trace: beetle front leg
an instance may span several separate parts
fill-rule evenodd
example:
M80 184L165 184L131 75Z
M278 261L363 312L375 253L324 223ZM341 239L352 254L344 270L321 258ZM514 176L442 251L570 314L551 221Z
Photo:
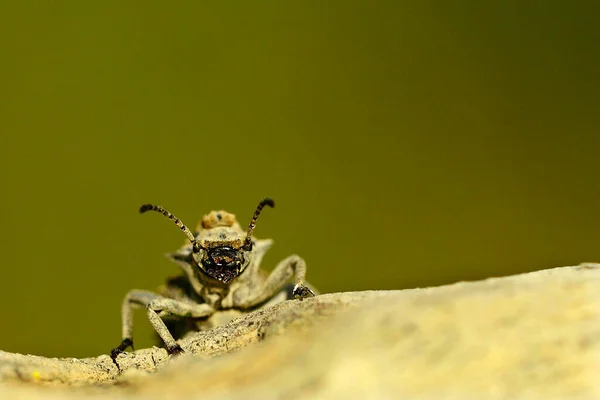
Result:
M306 264L304 260L297 255L292 255L283 260L275 267L262 286L256 287L253 292L253 296L251 295L249 300L244 301L236 305L242 308L248 308L260 304L273 296L284 287L287 281L293 276L295 285L293 291L293 295L301 299L311 296L315 296L314 292L304 284L306 272Z
M118 347L111 350L111 357L116 365L116 359L119 354L123 352L129 347L133 348L133 339L132 335L133 331L133 309L138 308L145 307L154 299L160 297L158 294L152 292L141 290L131 290L125 297L122 303L121 313L122 321L122 340Z
M155 330L163 341L169 354L173 354L182 353L183 351L172 336L162 318L172 316L188 318L199 318L208 316L214 313L215 310L208 304L198 304L186 303L163 297L158 297L150 302L147 306L147 314L150 322Z
M147 314L151 324L164 342L167 348L167 351L171 354L182 351L178 345L162 320L162 317L169 316L174 316L194 318L198 318L207 316L213 313L214 309L207 304L189 304L166 298L155 293L142 290L132 290L126 296L122 304L122 341L118 347L111 350L111 357L117 366L116 360L117 356L130 346L133 348L133 308L147 308Z

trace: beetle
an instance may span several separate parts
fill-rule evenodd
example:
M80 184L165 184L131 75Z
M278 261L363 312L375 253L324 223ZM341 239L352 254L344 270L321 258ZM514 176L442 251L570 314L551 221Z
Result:
M133 348L133 308L145 308L150 322L170 355L184 352L172 334L179 336L190 331L205 329L211 325L206 323L209 316L228 310L250 311L278 299L304 298L315 295L316 290L305 282L306 262L297 255L291 255L280 262L268 276L259 268L263 256L273 243L271 239L256 239L253 234L259 215L266 205L272 208L276 205L272 199L266 198L259 203L246 231L241 228L234 215L223 210L212 211L202 218L193 234L180 219L162 207L154 204L145 204L140 207L140 213L151 211L160 213L172 221L187 237L186 243L177 251L167 254L168 258L180 266L184 274L167 280L160 293L134 289L128 292L122 303L122 342L109 354L117 366L116 358L129 347ZM284 287L293 276L293 286Z

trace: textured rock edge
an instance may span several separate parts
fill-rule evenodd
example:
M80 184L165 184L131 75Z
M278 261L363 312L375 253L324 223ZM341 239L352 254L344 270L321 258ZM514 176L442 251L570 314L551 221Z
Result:
M302 300L291 300L252 312L234 320L227 324L208 331L199 332L179 341L186 355L178 357L184 358L188 355L210 358L239 350L251 344L260 342L269 337L285 333L288 329L303 330L328 319L344 309L359 307L366 302L374 299L391 296L401 291L365 291L328 294ZM121 354L117 359L119 369L107 354L91 358L51 358L0 351L0 381L10 381L56 383L76 385L109 383L118 381L132 370L150 372L158 371L171 358L163 348L154 347Z
M515 332L526 334L518 342L530 340L526 347L513 347L526 358L548 355L539 353L558 343L567 344L554 362L561 368L571 370L566 378L571 381L571 387L556 379L528 383L528 398L596 398L597 388L593 383L598 360L598 320L600 265L587 263L576 267L564 267L475 282L461 282L441 287L395 291L374 291L327 294L303 301L289 301L247 315L209 332L201 332L181 342L183 348L196 357L184 357L169 363L165 350L157 348L139 350L119 357L122 373L118 371L108 356L84 359L56 359L0 352L0 380L65 384L91 387L87 384L119 382L125 398L160 398L181 395L193 398L201 394L203 398L243 398L249 387L264 394L305 391L312 396L318 394L319 387L341 394L351 380L350 375L336 377L336 371L355 372L347 365L359 354L362 370L383 392L374 395L402 393L404 398L415 398L432 389L430 370L420 370L414 358L446 351L451 353L436 362L437 378L453 377L442 387L445 392L471 393L486 385L471 378L481 373L489 388L511 394L511 398L523 398L510 391L519 386L514 382L494 382L493 374L483 366L464 374L464 381L451 376L457 361L450 348L420 348L414 353L415 343L400 344L398 338L411 337L410 327L416 323L427 329L431 321L445 321L444 328L470 325L472 321L455 319L459 317L472 319L469 311L480 302L489 307L489 299L502 306L490 319L520 326ZM532 335L522 330L538 312L541 320L555 325L552 309L556 306L559 318L566 310L569 314L565 324L556 326L555 337ZM387 345L396 343L396 354L377 348L380 339L365 338L371 331L381 333L382 322L388 323L391 318L394 337L387 338ZM495 365L495 371L514 371L512 379L519 378L528 366L516 365ZM575 364L565 358L572 349L588 352L579 354ZM436 347L445 340L437 325L433 331ZM405 364L403 372L395 371L388 366ZM306 369L306 357L312 357L310 366L320 366L311 370ZM548 302L553 293L561 294L554 304ZM525 315L512 307L525 304ZM261 341L265 342L239 352L242 347ZM288 364L281 354L295 357ZM474 313L480 317L487 311L474 309ZM148 372L164 370L148 379ZM480 392L478 398L505 398L484 395ZM436 313L436 319L419 313ZM353 354L350 346L363 350ZM371 361L361 357L373 353ZM328 354L332 343L339 345ZM408 372L412 380L403 380ZM497 341L503 334L494 334ZM37 386L27 385L27 391ZM560 391L562 397L552 397ZM532 344L541 343L537 350ZM347 327L350 332L339 332ZM231 356L217 357L232 352Z

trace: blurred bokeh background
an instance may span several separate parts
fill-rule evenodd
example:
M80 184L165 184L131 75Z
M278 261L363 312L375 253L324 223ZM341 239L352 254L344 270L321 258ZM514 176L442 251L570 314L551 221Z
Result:
M298 253L308 261L308 279L324 292L424 287L600 260L600 193L598 152L600 124L600 16L598 2L543 2L347 1L286 2L32 1L0 3L0 205L1 305L0 350L55 356L92 356L107 352L120 341L120 303L130 288L153 289L179 270L162 256L184 243L184 236L159 215L138 215L139 204L150 202L164 205L190 226L211 209L227 209L246 224L260 198L271 196L278 206L263 213L255 235L276 240L263 265L268 269L289 254ZM139 348L152 344L151 330L142 311L136 315L136 341Z

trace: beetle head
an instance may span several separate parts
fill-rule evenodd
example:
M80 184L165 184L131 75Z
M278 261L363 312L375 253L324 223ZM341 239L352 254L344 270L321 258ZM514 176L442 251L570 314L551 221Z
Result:
M208 248L197 245L193 247L193 257L199 267L208 275L212 278L224 283L228 283L242 273L249 263L250 259L249 255L240 247L234 244L222 243Z
M175 223L186 235L192 246L192 257L196 264L203 273L214 279L226 284L230 282L242 273L250 263L253 246L252 235L257 219L265 205L275 207L272 199L266 198L259 203L246 232L242 231L233 214L222 211L214 211L203 217L198 228L199 232L195 237L184 224L172 214L161 207L148 204L141 207L139 212L154 211L160 212Z

